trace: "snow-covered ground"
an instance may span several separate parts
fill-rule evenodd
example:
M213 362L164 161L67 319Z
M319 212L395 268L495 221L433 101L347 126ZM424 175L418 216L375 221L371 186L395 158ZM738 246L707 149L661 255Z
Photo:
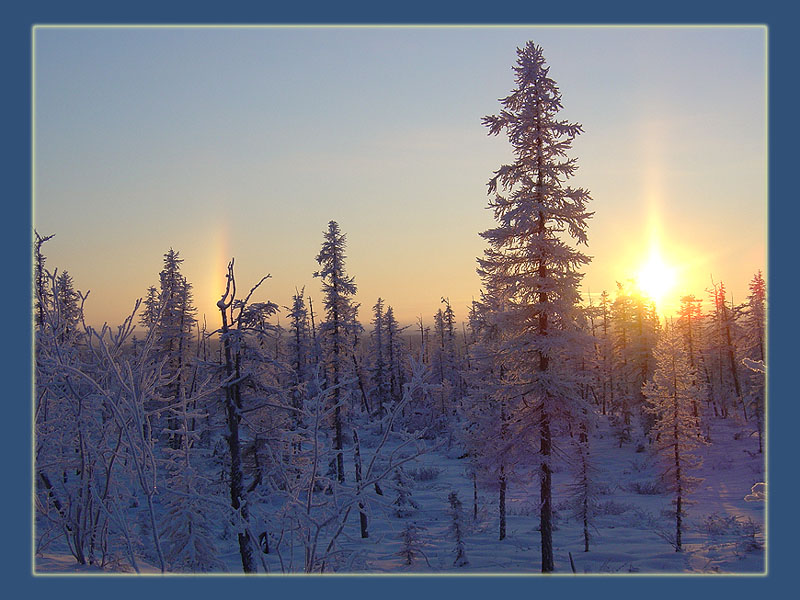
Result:
M755 436L733 418L712 422L710 430L712 443L702 449L704 464L693 474L703 479L688 499L682 552L676 552L669 540L675 533L674 511L669 493L639 493L656 491L659 467L656 457L637 441L620 446L607 420L601 417L591 447L603 494L599 498L601 512L592 523L590 552L584 552L582 523L569 518L566 489L573 477L565 464L553 474L555 518L553 538L556 573L571 573L570 552L578 574L639 573L763 573L765 569L765 502L749 502L744 499L756 482L764 481L763 462ZM540 561L537 502L539 492L536 478L509 483L507 499L507 538L499 541L498 492L478 487L478 520L473 520L473 486L461 448L454 443L404 465L413 484L412 497L419 508L407 517L397 517L390 503L397 497L388 480L383 485L385 496L372 493L367 504L370 538L360 538L358 513L352 512L339 543L348 559L337 568L348 572L389 573L539 573ZM448 495L455 490L463 505L467 566L454 567L455 542L451 533ZM89 572L54 545L36 558L36 572ZM420 555L411 566L400 555L402 533L410 521L418 525ZM230 573L241 572L235 538L218 542ZM264 557L271 573L281 572L280 560L274 551ZM366 458L376 437L364 436L363 451ZM143 560L141 572L158 572ZM284 567L288 564L288 552L283 552Z

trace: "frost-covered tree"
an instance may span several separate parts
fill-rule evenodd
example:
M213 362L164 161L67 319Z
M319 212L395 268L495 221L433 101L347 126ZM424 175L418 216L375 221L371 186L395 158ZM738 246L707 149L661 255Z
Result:
M594 517L597 513L599 503L598 478L598 469L591 451L591 438L592 420L588 412L586 417L579 420L579 426L580 434L573 441L573 451L570 461L573 467L574 479L568 486L570 515L581 522L584 542L584 551L589 553L591 536L590 531Z
M674 327L667 330L661 338L655 350L656 367L652 380L644 386L643 391L647 401L646 410L655 417L656 450L663 463L662 478L674 496L676 529L675 542L676 551L681 551L684 513L688 495L701 480L690 475L701 463L701 458L692 452L703 443L698 425L693 413L693 405L700 396L695 377L678 331Z
M370 357L370 375L372 396L377 402L378 415L383 415L385 405L390 400L391 386L391 380L387 360L388 340L386 340L386 326L383 300L379 298L374 306L373 330L371 334Z
M401 533L401 547L397 555L404 559L404 563L409 566L413 565L419 556L424 556L423 548L424 544L420 534L426 529L418 525L414 522L407 522Z
M148 331L155 329L158 323L160 310L159 305L159 294L158 289L154 286L150 286L143 301L139 321Z
M502 300L485 291L480 302L474 300L470 316L470 326L473 332L474 341L470 348L469 363L471 367L465 376L469 388L460 411L465 424L461 430L461 438L467 449L475 476L488 488L498 492L499 540L506 538L506 497L509 480L514 474L513 463L509 458L515 442L511 429L511 422L517 404L513 388L504 381L504 367L502 330L505 317Z
M446 366L447 378L451 391L451 405L460 402L463 393L463 383L460 373L462 368L458 354L456 328L456 319L449 298L442 298L441 301L445 306L442 316L444 357Z
M436 382L439 387L439 417L441 425L446 422L446 416L449 412L450 387L446 384L446 373L448 373L448 362L446 357L444 313L440 308L434 316L434 332L436 341L432 350L432 358L431 362L432 370L436 377Z
M347 386L348 380L352 378L354 362L352 362L353 340L358 327L357 316L358 305L353 303L352 298L357 290L354 278L346 273L345 264L346 235L341 231L337 222L331 220L324 235L323 245L316 259L321 268L314 275L321 278L326 320L320 327L321 345L323 350L326 379L331 390L331 404L334 409L333 423L334 435L334 447L336 451L336 471L339 482L344 482L343 435L343 411L349 390Z
M649 416L644 410L644 398L641 391L644 384L651 377L653 369L652 352L657 340L660 325L653 306L647 302L646 298L628 282L617 282L617 293L611 308L611 323L614 365L615 396L617 400L616 415L618 424L617 434L621 442L630 441L632 433L632 424L635 417L640 417L645 434L652 426Z
M180 403L181 395L186 392L185 388L190 370L192 350L192 341L196 321L192 295L192 286L180 272L183 261L178 252L170 248L163 256L163 267L159 275L159 287L151 286L144 301L143 311L139 320L154 337L154 349L157 359L163 362L164 373L168 382L160 391L162 407L155 405L149 408L158 410L162 408L169 413ZM168 441L174 450L180 447L179 435L174 432L178 426L176 417L170 414L167 419ZM158 428L158 418L154 427Z
M481 234L489 246L479 264L479 272L486 286L501 291L508 299L509 325L507 329L507 377L515 382L524 399L517 418L520 450L538 440L540 493L541 568L543 572L553 571L552 520L552 485L553 425L579 397L578 385L562 357L577 333L576 310L579 300L580 268L591 260L571 243L586 244L589 194L586 190L565 185L577 168L575 159L566 157L573 140L582 130L580 125L557 119L561 107L561 94L546 65L541 47L530 42L517 50L518 58L514 71L517 86L502 101L503 109L498 115L484 117L483 121L492 136L505 131L513 148L515 162L502 166L489 181L490 206L498 225Z
M43 278L49 285L51 302L42 304L42 325L36 336L35 464L37 510L37 541L53 530L46 526L39 530L38 525L47 524L60 531L61 538L78 563L103 567L125 557L133 570L138 571L137 557L144 553L153 558L163 572L167 566L161 546L155 496L161 483L148 423L150 416L146 408L166 383L160 361L153 360L153 336L148 336L139 351L133 352L130 345L136 308L114 332L105 324L99 331L87 325L82 316L83 294L77 316L79 331L69 332L70 312L59 307L59 277L44 271ZM146 523L146 536L137 536L134 523L138 516Z
M765 345L766 319L766 284L759 270L749 284L750 292L747 302L746 311L743 318L743 353L746 358L763 364L766 362ZM763 432L765 389L765 373L761 370L749 368L746 374L746 383L748 403L756 420L759 443L759 453L763 453Z
M715 404L715 411L725 419L730 415L730 398L742 406L743 416L747 420L747 414L743 399L739 370L739 350L737 342L740 334L740 329L738 321L739 311L728 299L728 293L724 282L714 283L709 291L712 302L711 309L706 318L704 360L708 368L711 385L712 396Z
M396 497L392 504L395 516L399 518L406 518L419 508L412 496L412 482L403 468L400 466L395 469L392 481L396 493Z
M760 269L749 283L750 294L748 298L744 322L745 336L745 345L744 352L753 360L766 361L765 346L766 320L766 284Z
M38 232L34 231L35 236L33 257L34 269L34 306L35 322L37 327L41 328L44 322L44 313L48 304L52 297L52 291L47 281L47 276L45 268L46 258L42 251L43 244L54 237L54 234L47 236L41 236Z
M622 284L617 282L618 294L611 307L611 316L612 330L611 337L612 371L611 379L613 383L612 396L617 400L613 408L615 415L616 428L615 432L620 442L620 448L623 443L631 440L633 390L630 361L631 331L632 309L630 296L622 293Z
M462 504L456 491L451 491L448 497L450 519L449 531L455 543L453 554L455 554L453 565L457 567L467 566L470 562L466 556L464 538L465 530Z
M701 306L702 301L691 294L682 297L677 320L675 324L683 339L690 366L694 370L697 386L702 390L704 386L702 382L707 381L707 377L700 375L706 371L701 350L701 336L703 319ZM693 415L701 425L700 410L701 402L695 401L693 405Z
M434 335L435 341L433 345L431 365L437 383L440 387L439 395L440 399L440 428L446 428L456 410L463 394L463 388L457 351L455 324L455 314L448 299L442 297L441 301L445 306L444 310L439 309L434 316Z
M404 386L407 382L406 361L406 357L405 348L401 338L401 334L405 327L400 327L395 317L392 306L387 306L384 318L387 356L387 365L389 376L390 395L393 402L399 402L402 398Z
M605 416L609 405L614 405L613 353L613 347L610 335L610 320L611 316L610 311L611 305L608 293L604 290L601 295L600 307L601 311L601 334L599 343L600 355L602 390L602 412Z
M238 297L234 272L234 260L227 266L226 289L217 304L221 314L220 342L223 360L219 373L223 395L222 402L225 413L225 439L228 450L227 462L230 505L237 534L240 555L244 573L257 572L254 548L258 542L251 529L251 508L249 498L265 478L260 453L269 449L258 437L286 425L280 420L284 411L273 411L268 403L280 408L281 388L273 370L282 369L265 349L273 346L265 341L273 329L266 320L279 309L273 302L251 302L252 295L269 276L263 277L244 298Z
M395 426L405 405L416 395L418 390L427 386L421 365L412 361L411 378L400 403L388 409L380 439L361 455L357 429L353 429L353 455L357 466L353 484L339 482L335 468L328 474L324 469L330 457L337 454L326 436L326 414L332 411L329 400L330 391L320 385L320 393L313 397L307 397L303 405L303 426L297 433L303 437L300 451L291 458L297 470L279 469L274 473L275 485L269 495L264 497L263 505L270 508L268 518L276 530L273 536L275 553L284 556L280 569L289 571L301 568L307 573L335 571L352 565L353 548L342 545L337 541L348 536L347 532L353 521L347 517L378 512L369 507L375 501L384 508L393 509L384 499L384 491L391 487L389 480L402 465L415 459L427 450L417 435L410 434ZM302 554L301 567L295 566L292 557L298 549ZM360 523L366 527L366 518ZM414 509L410 503L405 507Z
M288 352L288 361L292 369L292 396L293 406L297 409L302 409L302 386L308 384L312 379L312 340L310 332L308 311L305 304L304 288L293 295L291 307L287 307L289 320L289 332L287 344Z
M200 433L190 423L204 417L204 412L191 407L184 392L178 411L179 448L165 448L167 476L163 502L166 514L163 525L162 535L165 545L165 557L172 571L201 572L224 570L224 565L219 559L213 526L221 520L221 510L212 492L212 474L205 470L208 466L208 451L199 445Z
M59 333L62 337L67 337L73 335L77 330L82 314L80 307L81 298L79 293L75 291L73 284L73 279L65 269L57 278L56 283L54 307L61 312L61 317L63 328Z

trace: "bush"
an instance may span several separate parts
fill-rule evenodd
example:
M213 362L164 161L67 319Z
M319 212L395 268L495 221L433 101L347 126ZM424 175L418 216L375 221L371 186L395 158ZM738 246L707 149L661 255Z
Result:
M737 527L737 517L733 515L721 515L718 513L713 513L703 518L698 527L699 531L711 536L720 536L729 534Z
M662 481L658 480L653 480L649 481L635 481L630 484L629 490L641 495L660 495L665 493L666 491Z
M507 503L506 513L510 516L527 516L538 515L538 503L534 503L529 501L515 501L511 498Z
M595 490L598 495L610 495L614 489L611 485L601 482L595 482L594 485Z
M432 466L430 467L421 467L416 470L409 470L409 473L413 479L419 482L427 482L436 480L443 470Z
M598 503L596 510L598 515L609 515L614 516L622 514L634 508L633 504L625 503L618 503L610 500L608 501Z
M742 519L735 515L721 515L717 513L713 513L705 517L698 526L699 531L716 538L725 537L734 539L739 550L745 552L750 552L764 549L758 538L762 532L761 527L750 518Z

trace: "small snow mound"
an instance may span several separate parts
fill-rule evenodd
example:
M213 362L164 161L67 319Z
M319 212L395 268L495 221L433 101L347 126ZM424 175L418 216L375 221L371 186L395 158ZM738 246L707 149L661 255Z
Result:
M751 493L745 496L744 500L749 502L760 501L766 501L766 483L760 482L753 485L751 489Z

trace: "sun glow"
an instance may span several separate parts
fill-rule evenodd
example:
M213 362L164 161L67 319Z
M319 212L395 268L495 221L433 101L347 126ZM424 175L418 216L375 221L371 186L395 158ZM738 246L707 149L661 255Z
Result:
M663 308L664 300L675 285L676 281L676 269L665 263L662 258L657 248L651 250L649 258L640 268L636 278L637 285L642 293L654 301L659 308Z

